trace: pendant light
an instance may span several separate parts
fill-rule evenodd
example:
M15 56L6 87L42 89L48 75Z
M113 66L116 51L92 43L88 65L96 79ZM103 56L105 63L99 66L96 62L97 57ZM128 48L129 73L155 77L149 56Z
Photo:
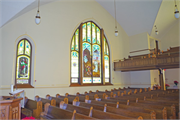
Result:
M179 18L179 13L178 8L176 4L176 0L175 1L175 10L174 14L175 18L179 19L177 18Z
M39 12L39 4L40 0L38 0L38 6L37 15L35 17L35 22L38 26L39 23L40 25L41 19Z
M115 17L115 35L117 38L118 34L117 26L116 15L116 9L115 0L114 1L114 5Z

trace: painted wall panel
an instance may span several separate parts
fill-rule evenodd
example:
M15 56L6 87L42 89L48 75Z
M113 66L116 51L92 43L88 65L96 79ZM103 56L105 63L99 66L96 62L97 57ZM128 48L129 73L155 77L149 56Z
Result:
M177 87L180 88L179 86L180 86L179 84L180 84L180 75L179 72L180 74L180 69L178 68L174 68L176 69L166 69L165 74L165 83L170 85L169 89L170 87L170 89L177 88ZM179 83L177 86L178 87L175 86L174 81L178 81Z

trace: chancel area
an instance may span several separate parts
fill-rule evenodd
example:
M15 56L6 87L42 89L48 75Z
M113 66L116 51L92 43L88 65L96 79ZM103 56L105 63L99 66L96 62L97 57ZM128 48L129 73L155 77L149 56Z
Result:
M165 120L170 119L179 119L180 114L179 109L179 61L179 50L180 46L179 42L180 36L179 32L180 24L179 14L180 0L133 0L41 0L0 0L0 7L0 73L0 119L153 119L161 119Z

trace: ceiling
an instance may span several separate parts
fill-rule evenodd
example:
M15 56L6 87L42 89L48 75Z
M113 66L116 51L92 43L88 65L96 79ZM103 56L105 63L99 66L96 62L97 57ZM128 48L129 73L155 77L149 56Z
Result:
M119 23L129 36L130 36L144 32L148 32L150 35L151 30L155 20L157 14L162 0L117 0L115 1L116 9L116 14L117 22ZM114 4L114 0L96 0L99 4L103 6L114 18L115 15Z
M0 27L1 27L14 19L27 12L33 9L38 7L38 0L0 0ZM40 0L40 6L41 6L48 3L53 2L58 0Z
M156 37L153 31L155 31L154 27L155 23L157 27L160 35L158 37L162 36L163 34L166 30L168 28L172 25L177 21L174 17L174 6L175 4L173 0L122 0L117 0L115 1L116 5L116 19L117 21L126 32L129 36L135 35L141 33L146 32L155 37ZM0 9L1 7L0 14L2 19L0 19L0 27L1 27L19 16L35 8L37 8L38 1L36 0L0 0ZM115 17L114 4L114 0L94 0L96 1L114 17ZM43 5L51 2L58 1L56 0L40 0L40 5ZM179 2L178 5L179 7Z

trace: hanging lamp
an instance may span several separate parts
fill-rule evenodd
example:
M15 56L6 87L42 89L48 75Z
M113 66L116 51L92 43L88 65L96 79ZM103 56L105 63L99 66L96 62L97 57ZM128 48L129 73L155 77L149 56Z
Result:
M156 26L157 25L153 26L156 28L155 33L157 35L160 33L158 31Z
M178 8L176 4L176 0L175 1L175 10L174 14L175 18L179 19L177 18L179 18L179 13Z
M117 38L118 34L117 26L116 15L116 7L115 0L114 1L114 5L115 17L115 35Z
M38 0L38 6L37 15L35 17L35 22L38 26L39 23L40 25L41 19L39 12L39 4L40 0Z

